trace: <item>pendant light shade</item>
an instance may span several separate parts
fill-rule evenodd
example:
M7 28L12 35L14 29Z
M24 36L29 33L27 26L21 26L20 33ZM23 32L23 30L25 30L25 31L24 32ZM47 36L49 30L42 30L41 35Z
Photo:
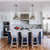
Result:
M33 20L34 18L35 20L34 14L29 18Z
M33 11L33 7L34 5L32 3L31 7L32 5L32 14L30 18L31 20L35 19L35 17Z
M17 19L15 20L19 19L19 18L15 12L15 15L13 19Z
M15 14L15 15L13 19L17 19L16 20L20 18L16 15L18 14L16 13ZM16 10L16 11L17 12L17 4L15 4Z

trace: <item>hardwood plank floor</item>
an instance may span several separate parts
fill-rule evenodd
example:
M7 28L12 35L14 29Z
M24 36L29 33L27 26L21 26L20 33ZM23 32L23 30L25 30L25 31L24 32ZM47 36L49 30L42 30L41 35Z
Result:
M30 44L29 48L23 47L22 49L20 45L19 48L11 48L9 44L8 46L8 39L4 39L0 40L0 50L50 50L50 38L42 38L41 42L43 43L40 45L39 44L39 48L34 46L33 49L31 45Z

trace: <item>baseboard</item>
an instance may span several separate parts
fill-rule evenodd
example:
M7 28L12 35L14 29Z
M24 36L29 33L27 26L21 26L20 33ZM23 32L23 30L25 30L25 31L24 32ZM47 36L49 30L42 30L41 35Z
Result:
M46 36L43 36L43 38L50 38L50 35Z
M8 36L2 36L2 38L8 38Z

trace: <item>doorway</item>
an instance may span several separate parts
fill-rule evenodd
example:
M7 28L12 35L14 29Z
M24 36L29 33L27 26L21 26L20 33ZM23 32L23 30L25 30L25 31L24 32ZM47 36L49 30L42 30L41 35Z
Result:
M43 17L43 35L50 35L50 17Z

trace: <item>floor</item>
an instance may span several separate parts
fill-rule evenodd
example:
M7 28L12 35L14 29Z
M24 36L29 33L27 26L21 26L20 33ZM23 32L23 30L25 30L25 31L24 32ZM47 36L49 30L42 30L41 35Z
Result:
M42 38L41 42L42 40L42 44L38 46L40 47L39 48L37 47L33 47L33 49L30 45L29 48L23 47L25 48L21 48L19 45L19 48L11 48L9 44L8 46L8 39L4 39L0 40L0 50L50 50L50 44L49 46L50 42L50 38Z

